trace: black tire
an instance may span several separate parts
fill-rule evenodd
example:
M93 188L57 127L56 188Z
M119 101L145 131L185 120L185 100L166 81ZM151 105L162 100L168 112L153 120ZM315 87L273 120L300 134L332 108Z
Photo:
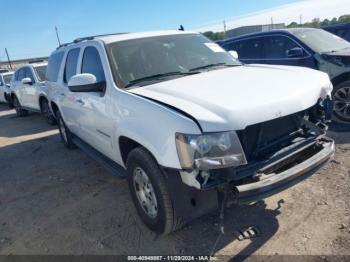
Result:
M17 116L19 117L23 117L28 115L28 111L24 109L23 110L16 96L14 96L12 100L13 102L14 107L16 111Z
M73 135L68 128L64 122L64 121L59 111L56 112L56 117L60 135L62 142L66 148L71 149L75 149L76 147L76 146L73 142L72 137L73 139Z
M14 105L11 97L9 96L5 97L7 98L8 106L11 110L12 109L14 108Z
M57 123L55 118L49 107L48 100L46 98L42 98L44 99L41 99L40 106L42 115L46 118L46 122L47 121L49 125L55 125Z
M350 123L350 81L346 81L339 84L334 88L333 92L334 110L333 112L335 117L339 120L344 121L348 123Z
M139 215L146 226L157 234L168 234L181 228L183 224L177 216L172 203L165 180L166 179L163 174L156 161L148 151L142 147L137 148L132 150L128 156L126 164L127 168L129 189L136 209ZM157 209L157 214L153 218L149 216L140 202L136 191L136 187L134 184L134 179L135 171L141 169L147 174L150 183L155 194Z

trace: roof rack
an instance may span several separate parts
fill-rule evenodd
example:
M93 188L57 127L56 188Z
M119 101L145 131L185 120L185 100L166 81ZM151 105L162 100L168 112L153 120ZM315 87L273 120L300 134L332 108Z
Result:
M112 33L108 34L103 34L90 36L78 38L73 41L73 42L61 44L57 49L73 44L74 44L84 41L88 40L92 40L96 38L96 37L100 37L116 35L128 34L126 33Z

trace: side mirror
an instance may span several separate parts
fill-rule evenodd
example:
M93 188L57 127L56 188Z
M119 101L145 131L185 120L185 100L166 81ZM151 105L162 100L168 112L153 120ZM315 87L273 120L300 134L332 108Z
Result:
M6 84L6 87L9 88L10 88L10 84Z
M33 83L31 79L32 78L25 77L27 78L24 78L21 80L22 84L32 85Z
M304 57L304 51L303 49L299 47L294 47L296 48L293 48L289 50L287 50L287 55L289 58L293 58Z
M70 79L68 83L68 87L71 92L104 92L106 84L106 82L105 81L99 82L97 82L96 77L92 74L84 73L82 74L78 74L74 76Z
M239 56L237 52L233 50L229 51L229 54L236 59L239 59Z
M3 86L3 84L4 83L0 82L0 86Z

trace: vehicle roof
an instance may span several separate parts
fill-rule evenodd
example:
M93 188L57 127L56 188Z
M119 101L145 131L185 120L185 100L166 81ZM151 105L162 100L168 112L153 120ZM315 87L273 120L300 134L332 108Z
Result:
M95 39L99 39L106 43L106 44L114 42L129 40L150 37L163 36L170 35L174 35L195 34L199 34L196 32L188 31L170 30L166 30L164 31L155 31L143 32L131 33L121 34L111 35L99 36L95 37Z
M292 34L301 32L305 31L314 30L320 30L322 29L314 28L288 28L284 29L275 29L268 31L252 33L242 35L223 40L218 43L222 44L235 40L243 39L251 37L268 35L273 34Z
M194 34L198 34L198 32L187 31L173 30L165 30L163 31L151 31L147 32L125 33L119 33L102 35L98 35L78 38L73 41L74 42L69 43L65 43L58 47L53 53L54 53L59 50L71 49L70 48L70 47L81 42L86 41L92 41L97 40L102 41L106 44L112 43L115 42L142 38L159 36L174 35Z

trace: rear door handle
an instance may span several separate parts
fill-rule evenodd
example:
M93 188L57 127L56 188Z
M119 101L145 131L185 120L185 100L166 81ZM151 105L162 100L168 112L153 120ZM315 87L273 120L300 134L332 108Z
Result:
M60 94L61 97L65 97L66 95L63 93Z

